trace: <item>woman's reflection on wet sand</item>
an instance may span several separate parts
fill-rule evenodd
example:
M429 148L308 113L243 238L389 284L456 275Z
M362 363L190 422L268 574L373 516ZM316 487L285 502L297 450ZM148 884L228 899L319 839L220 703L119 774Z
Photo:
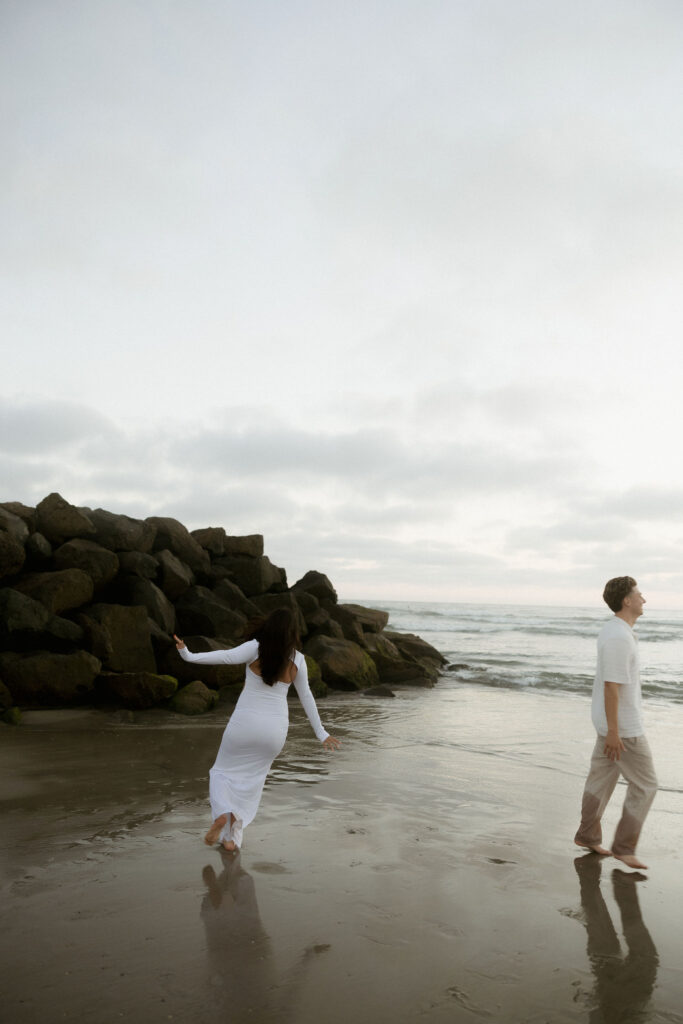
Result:
M221 873L217 876L213 867L208 865L203 869L202 877L207 890L202 902L201 915L205 928L209 966L209 980L215 1011L225 1010L225 1019L240 1020L249 1018L256 1021L275 1020L285 1023L294 1019L297 998L306 974L306 967L316 955L328 949L327 945L312 946L303 951L296 963L279 977L276 970L271 941L263 926L257 902L254 882L251 876L240 864L240 854L221 852Z
M574 864L579 878L583 921L587 930L587 950L595 980L594 996L595 1002L589 1017L591 1024L644 1024L650 1017L648 1006L656 980L659 960L656 948L642 919L636 884L646 876L614 869L611 874L614 896L620 912L622 929L628 950L627 956L623 955L618 937L600 889L602 861L595 853L575 858Z

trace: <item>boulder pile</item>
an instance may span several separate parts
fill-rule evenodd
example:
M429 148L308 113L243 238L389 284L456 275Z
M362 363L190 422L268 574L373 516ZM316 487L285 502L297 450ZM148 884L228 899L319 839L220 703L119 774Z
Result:
M320 698L330 688L371 692L380 685L434 686L445 660L438 651L416 636L387 631L388 613L358 605L341 603L328 577L313 570L289 587L285 570L273 564L264 553L262 535L229 536L221 526L190 531L174 518L152 517L141 520L99 509L78 508L54 492L33 508L17 502L0 503L0 713L6 722L18 722L21 707L54 707L97 703L140 709L163 705L188 715L210 709L220 697L234 700L242 685L244 666L196 666L179 659L171 634L177 632L193 651L210 651L239 644L248 622L280 607L290 607L298 622L313 692Z

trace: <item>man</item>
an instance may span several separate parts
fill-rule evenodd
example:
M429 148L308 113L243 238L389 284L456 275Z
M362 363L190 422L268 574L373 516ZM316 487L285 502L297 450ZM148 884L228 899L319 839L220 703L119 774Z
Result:
M657 781L648 742L644 734L641 711L641 691L638 648L633 626L642 613L645 600L632 577L626 576L609 580L602 596L615 615L603 627L598 637L598 655L592 702L592 720L598 734L583 795L581 824L575 838L576 844L604 856L613 855L631 868L647 868L634 854L642 826L657 791ZM621 773L626 778L627 790L621 818L617 827L611 851L602 846L601 818Z

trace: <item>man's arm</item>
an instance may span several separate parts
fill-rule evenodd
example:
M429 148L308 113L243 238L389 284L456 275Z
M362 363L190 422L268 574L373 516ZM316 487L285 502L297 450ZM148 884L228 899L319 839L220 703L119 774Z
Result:
M618 721L619 691L621 684L609 681L604 682L605 707L608 729L603 753L612 760L620 760L620 752L626 748L619 735Z

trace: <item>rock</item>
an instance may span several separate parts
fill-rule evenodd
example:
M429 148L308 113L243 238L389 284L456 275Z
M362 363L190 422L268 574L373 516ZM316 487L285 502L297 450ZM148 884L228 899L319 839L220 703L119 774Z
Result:
M332 620L340 625L344 638L355 642L362 646L364 642L364 635L363 630L360 624L353 614L347 610L347 607L326 601L324 607Z
M57 570L76 568L83 571L92 579L95 590L100 589L115 578L119 570L119 560L116 554L91 540L78 538L69 541L60 546L54 553L54 565Z
M10 707L1 713L0 718L5 724L18 726L21 722L21 711L19 707Z
M292 593L303 614L308 625L309 616L313 615L320 610L320 604L318 600L315 596L304 591L296 591L292 588Z
M102 546L113 552L131 551L146 554L151 552L156 536L156 528L147 522L121 514L117 514L101 509L87 510L88 516L92 522L95 530L94 540Z
M20 502L14 501L0 503L0 508L12 513L24 521L28 528L29 532L35 531L35 508L27 506Z
M40 642L50 649L74 648L82 645L84 638L84 631L79 625L68 619L53 614L49 619L40 636Z
M338 598L336 591L327 576L319 572L311 570L293 585L292 590L295 592L304 592L312 595L320 601L330 601L336 605Z
M150 554L134 551L119 551L117 555L119 562L119 571L121 575L136 576L145 579L155 580L159 569L159 565L156 558Z
M237 637L241 635L247 622L246 617L240 612L232 609L213 592L205 588L196 586L187 590L175 605L180 635L193 633L213 637Z
M381 684L377 686L369 688L363 691L363 696L370 697L395 698L395 694L387 685Z
M247 597L236 584L229 580L225 579L217 583L212 592L233 610L239 611L249 619L258 617L260 613L259 609L256 604Z
M266 616L276 609L285 608L291 612L294 617L300 638L305 637L308 631L304 617L294 596L289 592L277 594L267 594L254 598L254 603L257 607L260 614Z
M263 535L257 534L252 535L236 536L226 536L224 542L224 554L229 556L259 558L263 556L264 550L264 540Z
M316 699L327 696L329 688L323 680L320 667L313 657L308 654L304 655L307 667L309 683L310 688L313 694Z
M212 555L217 556L224 555L226 535L225 530L221 527L208 527L191 531L191 536L207 551Z
M168 598L172 601L177 600L195 581L193 571L169 550L165 549L158 552L156 556L159 569L159 585Z
M92 599L94 588L92 578L80 569L73 568L59 571L29 574L14 582L14 588L42 603L50 611L54 614L78 608L86 604Z
M267 556L262 556L257 558L244 556L223 556L216 560L216 565L229 570L234 581L248 598L270 592L286 590L286 574L283 581L284 571L272 564Z
M52 546L45 536L38 532L33 532L28 538L25 545L26 557L32 567L41 568L47 566L52 557Z
M209 689L201 680L194 680L176 693L170 701L170 709L175 712L186 715L197 715L211 710L217 701L218 695L216 691Z
M6 509L0 506L0 532L6 532L23 546L28 538L30 532L28 527L23 519Z
M364 632L378 633L384 630L389 620L389 613L381 610L369 608L357 604L345 603L339 606L349 611L360 624Z
M174 607L161 590L149 580L132 577L119 582L117 589L117 597L121 604L142 606L146 609L149 616L166 634L171 634L175 631L176 621L176 615Z
M368 634L364 640L364 646L376 664L381 679L383 679L383 671L398 669L406 665L396 645L384 634Z
M151 708L172 697L178 687L177 679L169 675L162 675L152 672L143 671L137 672L132 671L123 673L105 672L100 674L96 681L96 688L100 697L105 700L114 700L121 703L127 708L135 710Z
M320 666L323 679L330 687L347 690L359 690L380 683L376 667L368 653L352 641L321 636L315 636L305 644L305 653L311 655Z
M0 578L16 575L20 571L24 564L26 557L24 546L10 534L5 531L0 531Z
M95 528L90 518L85 513L69 503L59 494L55 492L43 499L36 507L35 522L37 531L41 533L53 544L60 544L73 538L91 536L95 534Z
M383 635L395 645L406 666L395 672L385 668L382 673L383 681L391 683L401 683L409 685L433 686L437 682L442 666L446 664L446 659L433 647L425 641L415 635L386 631ZM416 677L413 681L410 677L410 670L414 665L416 672Z
M157 531L153 549L155 551L169 550L175 555L194 572L204 572L209 570L210 562L208 554L197 541L180 522L170 517L149 517L146 522L155 527Z
M103 603L94 605L87 609L87 615L104 629L104 648L111 652L103 661L103 668L115 672L143 672L154 673L157 668L151 641L146 609L137 606L131 607Z
M4 638L17 633L37 634L44 628L50 618L50 613L42 603L21 592L11 588L2 588L0 592L0 638Z
M18 704L33 705L61 705L87 702L92 697L94 681L101 669L100 661L85 651L79 651L67 654L40 651L27 654L8 652L0 655L0 673Z
M107 628L87 614L79 613L76 618L83 631L83 646L104 664L109 664L113 653L111 638Z
M13 703L12 694L4 682L0 681L0 710L5 711L11 707Z

